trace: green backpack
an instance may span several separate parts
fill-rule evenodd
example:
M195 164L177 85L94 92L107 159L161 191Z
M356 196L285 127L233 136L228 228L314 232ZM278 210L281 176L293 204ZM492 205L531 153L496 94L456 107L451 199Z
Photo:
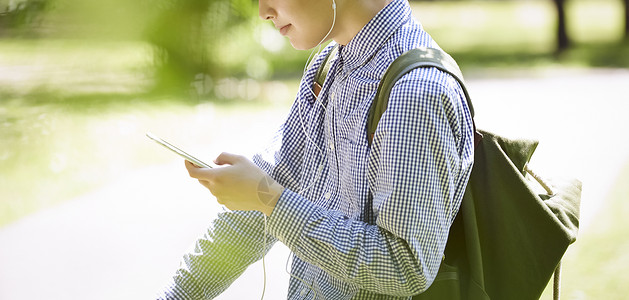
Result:
M434 282L424 293L414 296L413 299L539 299L554 272L554 298L559 300L560 261L568 246L576 240L581 192L581 181L572 180L553 185L548 184L528 169L527 164L538 145L538 141L508 138L482 130L477 131L474 124L475 138L475 163L459 211L451 227L442 263ZM464 92L473 118L474 111L460 71L455 61L446 53L441 50L432 48L417 48L404 53L390 65L380 83L369 113L367 128L367 138L370 143L379 120L386 109L391 89L398 79L412 70L421 67L434 67L449 74L458 81ZM314 85L316 94L320 91L336 51L336 45L317 72Z

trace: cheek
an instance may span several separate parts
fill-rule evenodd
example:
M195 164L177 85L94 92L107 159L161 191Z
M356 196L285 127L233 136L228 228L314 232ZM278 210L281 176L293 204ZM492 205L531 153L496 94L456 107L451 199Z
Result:
M300 48L305 49L309 49L317 46L320 42L326 42L321 40L326 36L332 25L332 20L327 21L326 18L317 18L313 16L310 16L308 22L303 22L296 32L296 36L293 36L295 43L293 43L293 46L298 46L294 44L299 44Z

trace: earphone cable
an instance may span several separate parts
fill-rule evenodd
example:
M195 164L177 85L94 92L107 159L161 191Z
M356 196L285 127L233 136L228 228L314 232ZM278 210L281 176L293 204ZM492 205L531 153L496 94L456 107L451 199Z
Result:
M328 37L332 32L336 23L337 12L336 9L336 4L335 0L332 0L333 18L331 27L327 33L318 44L314 47L309 56L304 67L303 73L306 73L312 59L320 54L322 43L325 42ZM268 228L267 225L267 216L264 214L263 254L262 256L263 278L263 288L261 298L263 300L266 289L266 266L265 259L266 253ZM317 149L322 157L324 157L324 153L321 149L307 133L302 113L301 104L301 99L298 99L298 109L301 126L303 132L312 145ZM314 292L314 300L317 296L317 292L312 285L308 284L304 280L293 274L288 270L288 263L290 259L290 253L286 263L285 271L293 278L299 281ZM302 193L314 185L321 175L323 166L321 164L317 169L317 176L315 176L315 180L308 187L300 189L299 193ZM310 86L307 86L308 90L315 98L315 102L323 108L324 114L326 111L325 106L316 98L318 98ZM317 55L314 55L316 48Z

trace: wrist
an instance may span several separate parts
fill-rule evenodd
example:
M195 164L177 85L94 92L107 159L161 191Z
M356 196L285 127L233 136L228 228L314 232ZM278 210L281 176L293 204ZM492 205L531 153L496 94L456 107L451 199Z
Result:
M277 186L272 188L272 194L275 195L268 203L264 204L264 209L263 213L268 217L270 216L278 202L285 188L278 184L277 185Z
M258 199L261 206L259 210L265 214L265 215L270 216L279 199L284 191L284 187L278 183L269 176L265 176L260 182L258 188Z

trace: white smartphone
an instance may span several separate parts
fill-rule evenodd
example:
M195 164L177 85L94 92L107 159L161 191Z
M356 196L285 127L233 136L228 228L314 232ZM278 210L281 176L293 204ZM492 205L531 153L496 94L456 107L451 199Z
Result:
M182 150L175 146L165 141L149 132L148 133L147 131L146 136L159 144L170 150L199 167L206 168L213 168L210 165L198 159Z

